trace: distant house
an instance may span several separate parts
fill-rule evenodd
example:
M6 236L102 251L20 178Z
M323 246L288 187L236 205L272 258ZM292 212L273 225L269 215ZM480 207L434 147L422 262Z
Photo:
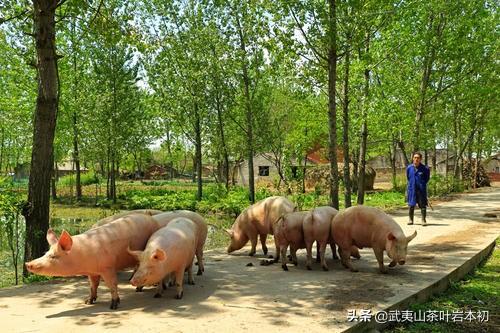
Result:
M69 174L73 174L75 171L75 167L73 161L64 161L57 163L57 174L58 178L63 177ZM14 170L14 178L17 180L29 178L30 172L30 163L24 163L16 166ZM85 173L90 170L82 165L81 164L80 169L81 173Z
M67 175L72 174L76 172L75 167L75 165L73 161L67 160L68 161L64 161L57 163L57 173L58 177L63 177ZM90 170L82 165L80 165L80 171L81 173L85 173L89 171Z
M497 153L491 156L483 162L483 166L491 181L500 181L500 152L497 152Z
M165 179L171 177L175 178L179 176L179 172L174 168L169 166L157 164L153 164L153 165L148 166L146 170L144 171L143 175L140 175L136 173L134 174L135 178L154 179Z
M254 166L254 178L255 182L270 182L280 177L278 171L278 170L273 162L274 160L273 154L269 153L262 153L254 156L253 162ZM320 165L324 165L330 163L326 156L327 156L327 149L316 147L307 154L307 160L306 167L309 168ZM243 160L236 164L234 168L234 179L238 185L248 186L248 160ZM303 168L304 160L291 159L290 164L290 171L293 178L297 175L299 168ZM340 149L337 154L338 162L342 161L342 154Z
M445 174L447 166L449 171L453 170L454 160L454 156L449 152L447 157L446 149L436 149L436 161L437 173ZM368 159L366 164L374 169L379 173L389 172L392 170L391 161L388 155L380 155ZM402 170L406 168L405 159L404 155L400 149L397 149L396 152L396 162L395 160L396 169ZM427 165L432 168L432 161L434 153L433 151L428 151L427 156ZM411 163L411 156L408 156L408 158ZM424 158L423 162L425 162L425 156L423 156ZM424 155L424 152L421 153Z

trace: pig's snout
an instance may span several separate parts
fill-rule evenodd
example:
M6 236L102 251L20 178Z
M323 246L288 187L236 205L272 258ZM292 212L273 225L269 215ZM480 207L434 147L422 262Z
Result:
M399 265L404 265L405 264L405 260L399 260L398 264L399 262Z
M133 277L130 281L131 285L138 287L144 286L144 279Z
M35 263L31 262L27 262L26 264L25 262L25 265L27 269L29 272L33 272L36 271L37 267Z
M232 247L233 246L228 246L227 251L228 254L232 253L234 251Z

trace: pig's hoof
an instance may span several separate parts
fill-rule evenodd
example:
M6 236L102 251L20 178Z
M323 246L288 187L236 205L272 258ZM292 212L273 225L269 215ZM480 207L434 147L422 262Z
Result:
M293 261L294 266L298 266L298 262L297 261Z
M317 259L316 257L316 263L320 263L321 261L322 260L318 257Z
M175 299L182 299L183 295L183 291L180 292L180 293L175 296Z
M323 271L329 271L328 267L322 266Z
M250 251L248 255L250 256L254 256L255 255L255 251Z
M110 306L111 307L109 308L114 310L118 308L118 304L120 303L120 299L118 298L116 299L112 299Z
M85 299L85 304L89 304L88 305L96 303L95 302L97 297L87 297L89 298Z
M155 293L154 298L161 298L162 296L162 294L160 293Z
M358 272L358 269L352 268L350 268L350 271L353 272Z
M380 269L380 273L385 274L389 273L388 272L388 270L384 268L385 269Z
M311 266L309 265L305 267L308 269L306 270L312 270Z
M267 255L268 251L268 248L266 247L264 247L263 250L264 255Z
M283 264L282 267L284 271L288 271L288 268L286 264Z
M165 290L167 289L167 287L165 283L163 281L162 284L162 289Z
M334 255L333 258L333 260L338 260L339 259L337 255Z
M140 287L136 287L135 291L138 292L142 292L143 291L143 287L142 286Z
M188 281L188 284L191 285L195 285L195 281L193 279L192 281Z
M197 274L199 276L203 274L202 270L198 269Z

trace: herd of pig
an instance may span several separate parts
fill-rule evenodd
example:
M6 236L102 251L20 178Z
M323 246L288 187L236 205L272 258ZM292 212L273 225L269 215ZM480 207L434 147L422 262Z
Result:
M160 297L167 284L176 286L176 299L182 298L184 273L188 273L188 284L194 284L192 269L195 256L198 264L197 276L204 273L203 249L207 236L207 225L202 215L186 210L164 212L153 210L137 210L111 216L101 220L85 233L73 236L63 230L59 237L49 228L46 237L50 247L44 256L26 263L27 269L32 273L49 276L64 276L87 275L90 286L90 294L84 303L93 304L96 300L98 286L101 278L111 291L111 309L116 309L120 301L117 285L117 272L129 268L135 268L129 282L139 290L148 285L157 285L155 297ZM290 259L297 266L296 250L303 248L307 250L306 266L310 271L312 262L312 244L316 242L319 262L324 270L328 270L325 258L326 246L330 245L334 259L337 258L336 249L337 244L342 265L352 271L356 271L350 260L351 256L359 258L359 249L366 247L373 248L381 272L386 274L387 270L383 263L384 250L392 261L389 267L405 263L408 244L417 234L406 237L398 224L389 216L378 209L364 206L351 207L340 212L328 206L318 207L310 211L296 211L295 205L285 197L274 196L260 201L244 210L237 218L230 230L226 230L231 238L227 253L242 249L250 240L251 248L249 255L253 256L256 252L257 241L260 237L263 253L267 254L266 240L268 234L274 235L276 251L273 261L278 262L281 256L282 269L287 270L287 250L290 246Z

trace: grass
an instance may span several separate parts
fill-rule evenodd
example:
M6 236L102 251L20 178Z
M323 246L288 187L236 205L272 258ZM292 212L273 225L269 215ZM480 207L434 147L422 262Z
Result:
M475 271L467 275L463 280L452 284L450 288L443 293L432 298L428 302L411 305L410 310L415 311L422 310L453 311L461 311L465 312L471 310L476 313L479 311L489 311L489 321L480 323L474 321L470 322L466 321L463 322L415 323L408 325L399 325L383 331L387 333L408 332L412 333L445 332L455 333L470 332L498 332L500 325L500 276L500 238L497 240L496 247L493 253L487 261L482 263Z

